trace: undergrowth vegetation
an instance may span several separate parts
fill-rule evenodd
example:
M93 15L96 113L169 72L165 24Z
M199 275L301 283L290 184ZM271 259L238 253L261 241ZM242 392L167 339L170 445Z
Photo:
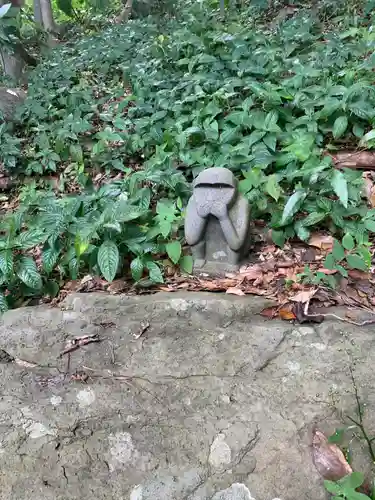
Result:
M231 168L240 180L240 187L251 203L253 218L263 219L272 230L273 241L281 246L291 237L306 241L316 227L329 230L337 240L324 265L345 275L348 268L367 269L371 261L369 237L375 230L375 211L367 208L360 171L334 169L330 154L341 148L375 147L375 119L374 54L375 35L370 14L361 10L322 20L311 10L300 8L297 14L276 26L262 19L252 10L222 18L201 2L185 8L178 18L162 21L156 19L136 20L56 49L33 73L28 88L28 98L19 115L20 123L11 129L5 125L0 126L0 160L10 173L41 178L52 175L59 180L55 192L41 189L39 183L22 198L19 208L1 222L0 265L3 309L17 302L20 296L46 293L57 294L60 277L76 278L84 272L101 273L108 281L128 273L145 284L162 281L164 264L180 265L187 272L191 271L191 257L184 255L181 225L192 178L204 168L214 166ZM97 172L106 172L108 183L99 187L93 180ZM315 279L334 282L334 277L323 275Z

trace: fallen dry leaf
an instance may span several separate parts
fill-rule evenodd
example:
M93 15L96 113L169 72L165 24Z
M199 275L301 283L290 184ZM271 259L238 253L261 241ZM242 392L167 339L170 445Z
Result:
M276 317L278 313L279 309L279 306L275 305L276 306L271 306L263 309L259 314L263 316L269 318L267 319L272 319Z
M318 289L312 289L310 290L306 290L302 291L291 297L290 298L291 301L305 303L309 301L315 294L317 290Z
M326 251L331 251L333 247L334 239L331 235L324 234L320 233L313 233L310 238L308 242L309 245Z
M326 275L333 275L337 273L338 271L334 269L332 270L324 268L320 268L316 270L318 271L316 272L320 272Z
M287 308L281 308L280 310L279 308L278 314L281 319L289 321L292 320L296 319L296 317L295 313L291 310Z
M258 279L259 278L263 275L263 271L261 266L257 265L253 265L255 266L249 266L240 270L240 277L249 280L249 281Z
M226 290L226 294L231 294L239 296L243 296L245 295L244 291L238 288L234 287L231 287Z
M353 472L353 471L339 447L335 444L329 442L327 437L323 433L318 430L313 431L312 448L312 456L314 465L321 476L326 480L336 481Z
M353 270L349 270L348 273L349 277L356 280L368 280L369 278L370 277L368 272L360 271L361 270L351 269Z

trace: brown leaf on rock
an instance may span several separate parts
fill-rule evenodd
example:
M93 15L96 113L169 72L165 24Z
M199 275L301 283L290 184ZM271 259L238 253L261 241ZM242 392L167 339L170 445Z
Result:
M319 474L326 480L336 481L353 472L353 471L339 447L335 444L329 442L327 437L323 433L318 430L313 430L312 447L312 454L313 462Z
M294 320L296 319L296 316L292 309L285 307L279 309L278 314L280 318L287 321Z
M333 248L334 238L330 235L325 234L321 233L313 233L310 237L309 241L308 242L309 245L320 249L326 251L331 251Z
M245 294L245 293L242 289L235 287L230 287L226 290L226 294L231 294L239 296L244 296Z
M305 303L310 301L310 299L314 296L317 291L317 289L313 289L309 290L304 290L289 298L293 301L296 302L298 302Z
M278 314L279 310L279 306L277 305L273 306L271 306L263 309L259 314L269 319L271 319L275 318Z

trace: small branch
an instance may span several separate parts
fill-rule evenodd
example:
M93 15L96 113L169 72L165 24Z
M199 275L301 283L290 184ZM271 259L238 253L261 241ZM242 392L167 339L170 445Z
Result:
M356 326L363 326L373 324L375 324L375 317L371 319L362 321L363 322L358 322L351 320L347 318L343 318L333 313L310 313L308 310L310 301L305 302L304 313L307 318L314 317L333 318L340 321L355 325Z
M327 152L326 155L331 157L335 167L340 169L345 168L358 169L371 170L375 170L375 152L362 150L363 151L344 151L333 154Z
M372 441L373 443L374 438L369 438L368 434L367 434L363 420L363 412L358 390L354 376L352 367L349 367L352 384L354 389L354 393L356 402L359 421L354 420L351 416L347 416L348 419L359 428L365 441L366 441L368 448L373 464L375 464L375 452L372 446Z

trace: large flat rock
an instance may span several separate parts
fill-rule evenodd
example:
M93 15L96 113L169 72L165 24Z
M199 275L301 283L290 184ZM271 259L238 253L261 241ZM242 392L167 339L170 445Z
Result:
M0 347L15 357L38 365L30 366L14 363L2 363L0 383L0 498L6 500L105 500L297 500L319 500L327 498L322 483L311 461L311 430L316 424L323 430L332 431L344 412L355 413L354 391L349 368L354 366L357 385L371 412L375 407L374 385L375 381L374 326L359 328L343 323L326 321L320 325L300 326L278 321L267 321L257 314L266 303L253 298L199 293L131 297L85 294L69 296L60 309L42 306L11 311L2 316L0 327ZM103 340L80 348L69 355L58 357L68 339L97 332ZM139 339L134 337L146 320L151 324Z

